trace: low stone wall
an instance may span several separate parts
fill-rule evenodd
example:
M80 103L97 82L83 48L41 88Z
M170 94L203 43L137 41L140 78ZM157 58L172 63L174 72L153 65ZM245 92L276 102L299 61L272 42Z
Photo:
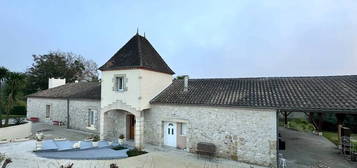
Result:
M0 129L0 140L2 139L6 139L8 140L18 138L25 138L31 136L32 132L31 133L32 124L31 122L27 122L27 123L19 125L12 126L1 128Z

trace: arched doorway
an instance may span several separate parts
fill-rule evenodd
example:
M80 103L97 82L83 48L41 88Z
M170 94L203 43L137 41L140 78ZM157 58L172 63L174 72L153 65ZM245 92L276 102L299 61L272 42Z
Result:
M100 130L101 139L103 139L111 141L116 140L118 139L120 135L124 135L126 140L128 140L135 143L135 147L139 149L143 149L143 143L144 139L143 135L144 129L144 117L141 112L136 111L132 112L120 109L112 109L106 110L102 109L101 116L101 132Z
M135 115L134 115L127 111L123 110L116 109L114 110L110 110L104 113L104 125L103 132L104 130L103 139L112 140L117 140L119 136L124 135L126 140L134 140L135 138Z

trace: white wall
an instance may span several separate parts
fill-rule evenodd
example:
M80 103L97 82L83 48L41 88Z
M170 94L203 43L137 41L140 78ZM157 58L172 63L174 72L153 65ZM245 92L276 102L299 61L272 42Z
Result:
M66 79L62 79L60 78L58 79L54 78L50 78L48 84L49 85L48 88L53 88L59 86L67 84L66 83Z
M136 110L139 111L146 109L150 107L149 101L158 94L169 85L172 83L172 76L168 74L146 70L140 69L128 69L126 70L104 71L103 70L102 75L101 107L103 108L117 101L121 101L125 104L130 106ZM113 79L115 75L125 75L126 80L125 84L127 89L126 91L113 91L114 81Z
M32 135L31 129L32 124L33 123L29 122L24 124L13 126L8 127L0 128L0 140L5 139L9 140L17 138L24 138L28 137Z

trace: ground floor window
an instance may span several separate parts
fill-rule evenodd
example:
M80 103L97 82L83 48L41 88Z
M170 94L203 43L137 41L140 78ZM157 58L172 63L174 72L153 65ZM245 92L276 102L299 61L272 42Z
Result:
M51 111L50 113L51 109L51 106L50 105L46 105L46 115L45 113L46 117L46 118L50 118L50 115Z
M94 110L90 109L88 111L88 127L94 127L95 123L95 114Z
M181 130L180 135L182 136L186 136L187 134L187 123L181 123L181 127L180 132Z

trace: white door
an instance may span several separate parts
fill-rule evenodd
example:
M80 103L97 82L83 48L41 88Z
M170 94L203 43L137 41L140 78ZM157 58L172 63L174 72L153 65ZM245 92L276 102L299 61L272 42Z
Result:
M172 122L165 122L164 125L164 144L168 146L177 147L176 141L177 139L177 132L176 134L177 127L176 123Z

